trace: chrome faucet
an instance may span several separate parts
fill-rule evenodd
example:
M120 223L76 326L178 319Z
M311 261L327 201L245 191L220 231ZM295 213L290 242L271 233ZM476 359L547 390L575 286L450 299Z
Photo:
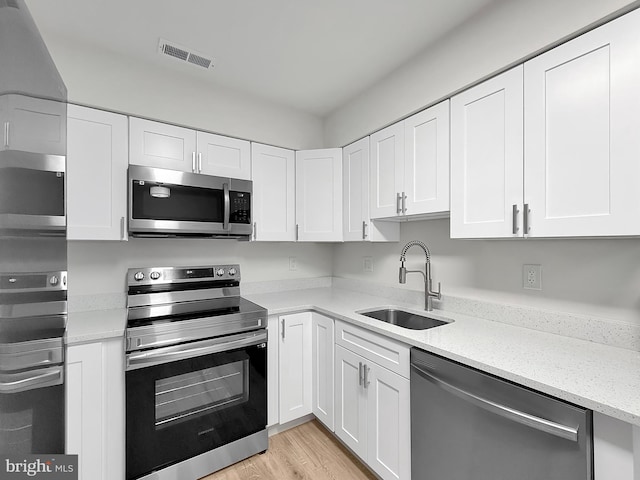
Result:
M430 252L427 246L422 241L414 240L409 242L403 247L400 258L401 264L399 271L399 283L404 284L406 283L406 277L407 273L419 273L423 275L425 282L425 310L430 312L433 308L432 303L432 298L441 299L441 286L439 281L438 284L438 291L436 292L432 291L431 267L430 262ZM412 246L419 246L424 252L426 257L425 272L418 270L407 270L405 266L406 257L406 253Z

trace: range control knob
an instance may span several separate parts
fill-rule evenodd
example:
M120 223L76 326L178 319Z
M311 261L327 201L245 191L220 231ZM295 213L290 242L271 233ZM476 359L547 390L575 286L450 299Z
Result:
M59 283L59 280L57 276L54 275L50 277L49 281L50 285L55 286Z
M216 269L216 275L219 276L223 276L224 274L225 273L223 268L220 268Z
M156 280L160 278L161 275L160 272L154 271L150 273L150 277L152 280Z
M144 273L140 271L139 271L134 274L134 278L136 281L140 281L144 279Z
M235 276L237 272L235 268L233 267L228 270L228 274L231 276Z

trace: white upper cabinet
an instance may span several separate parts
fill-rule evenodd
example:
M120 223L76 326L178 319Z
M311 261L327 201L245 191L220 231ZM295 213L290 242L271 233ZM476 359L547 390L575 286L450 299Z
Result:
M186 128L142 119L130 116L130 155L129 164L156 167L189 172L197 171L196 146L196 132Z
M251 156L250 143L243 140L207 133L168 124L131 117L130 122L130 164L163 168L188 172L243 179L251 179Z
M371 218L381 218L397 216L402 213L401 207L404 177L404 149L405 145L404 134L404 124L400 122L374 133L370 137L370 212Z
M524 71L525 91L525 203L529 205L529 236L544 237L616 235L640 235L640 189L637 182L640 177L640 115L640 96L638 92L640 80L640 11L636 10L558 47L525 63Z
M388 222L372 222L369 213L369 164L370 160L369 149L370 144L368 136L343 148L343 233L344 241L399 241L399 224Z
M251 157L250 144L248 141L202 132L197 132L197 151L198 173L242 179L251 180Z
M402 219L410 216L441 214L449 211L449 101L447 100L371 135L370 140L371 149L370 194L371 218L391 218Z
M128 124L126 116L74 105L68 105L67 131L68 135L67 144L67 238L71 240L126 240L127 191L128 137Z
M459 94L451 99L451 202L450 225L452 238L470 238L477 237L488 238L522 236L522 216L515 212L522 212L523 186L523 67L518 66Z
M305 150L296 152L296 218L297 240L304 241L342 241L342 150L338 148L331 149Z
M261 241L295 241L295 151L260 144L252 143L253 209L254 226L253 230L254 240Z
M53 155L66 155L66 103L29 97L21 95L2 95L0 99L0 120L3 130L2 144L0 150L16 150Z
M410 215L444 212L449 211L449 165L450 149L449 126L449 101L446 100L405 120L405 141L404 190L406 197L403 214Z

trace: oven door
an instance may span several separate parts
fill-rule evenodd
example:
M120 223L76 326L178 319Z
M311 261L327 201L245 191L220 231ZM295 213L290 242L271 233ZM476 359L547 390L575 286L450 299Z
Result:
M204 341L130 354L127 359L129 369L126 374L126 478L133 479L211 450L265 429L267 414L266 385L266 332L252 332L247 334L229 336L229 350L219 338L210 346Z

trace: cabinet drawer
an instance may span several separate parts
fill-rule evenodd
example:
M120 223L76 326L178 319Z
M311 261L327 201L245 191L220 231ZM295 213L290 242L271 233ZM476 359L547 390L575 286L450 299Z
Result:
M335 328L335 338L336 344L340 345L406 378L409 378L409 346L380 335L344 322L336 321Z

